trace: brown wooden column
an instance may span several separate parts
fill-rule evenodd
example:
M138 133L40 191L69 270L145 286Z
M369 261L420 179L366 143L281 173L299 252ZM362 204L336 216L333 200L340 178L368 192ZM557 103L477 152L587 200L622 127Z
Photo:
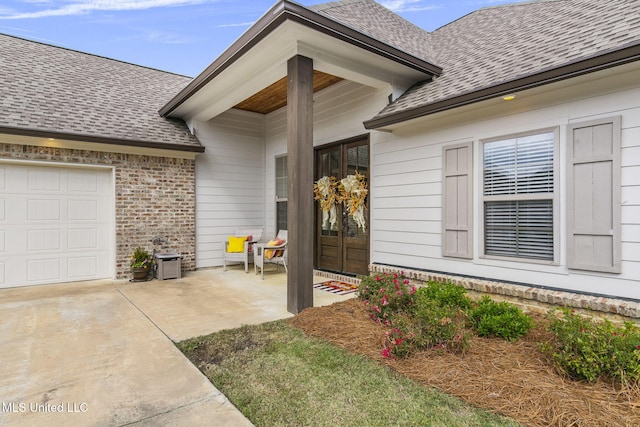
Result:
M313 306L313 252L314 230L313 171L313 60L299 55L288 60L287 115L288 139L287 161L288 169L288 247L287 310L295 315L305 309Z

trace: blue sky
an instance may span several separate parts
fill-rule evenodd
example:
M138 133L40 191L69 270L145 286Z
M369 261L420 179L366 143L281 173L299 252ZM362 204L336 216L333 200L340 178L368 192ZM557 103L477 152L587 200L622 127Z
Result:
M16 36L189 76L195 76L203 70L267 10L275 4L275 0L4 0L0 5L0 33ZM516 2L514 0L376 0L380 3L422 28L431 31L478 8ZM306 6L323 3L329 0L301 0L297 2Z

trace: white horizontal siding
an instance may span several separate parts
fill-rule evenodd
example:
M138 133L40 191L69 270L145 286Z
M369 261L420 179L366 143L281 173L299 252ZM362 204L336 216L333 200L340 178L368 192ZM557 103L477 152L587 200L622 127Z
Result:
M612 295L640 299L640 86L637 80L639 70L635 69L623 75L600 78L595 86L593 82L569 85L563 83L556 85L556 90L540 90L528 98L526 92L518 95L523 102L506 105L492 102L488 108L478 106L473 114L452 114L413 122L390 133L378 132L372 135L371 244L371 261L378 263L535 284L569 290ZM442 146L474 141L474 229L479 231L481 180L480 155L481 140L522 132L559 127L559 218L560 236L556 246L559 251L559 265L482 258L479 253L480 231L473 233L475 257L469 261L443 257L441 249L442 234ZM568 124L617 115L622 117L621 221L622 225L622 274L570 271L566 265L566 128Z
M260 115L231 110L206 123L195 123L196 135L205 148L205 153L196 157L196 268L222 265L223 242L239 228L264 228L265 205L264 194L264 117Z

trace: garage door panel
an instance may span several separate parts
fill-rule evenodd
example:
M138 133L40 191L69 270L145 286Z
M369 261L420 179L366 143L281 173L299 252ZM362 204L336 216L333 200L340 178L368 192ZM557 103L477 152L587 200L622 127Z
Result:
M0 272L0 286L5 287L105 278L112 277L114 256L111 243L113 239L113 192L112 175L109 170L11 165L0 165L0 175L5 177L5 187L0 186L0 216L4 215L0 222L0 246L4 243L6 250L0 250L0 263L4 263L4 271Z
M100 178L99 174L94 172L84 171L71 171L68 175L68 189L71 193L75 193L80 192L89 193L93 194L98 192Z
M61 271L61 262L60 258L46 258L44 259L32 259L27 261L27 278L29 283L34 284L58 282L62 280Z
M59 229L43 229L27 230L27 252L56 251L60 251L62 248L61 244L60 231Z
M97 257L93 256L89 257L84 256L70 257L67 262L68 268L68 275L71 280L82 280L88 277L94 277L98 272L99 261Z
M98 221L98 214L97 216L98 209L98 204L96 200L68 200L68 213L67 213L69 221Z
M61 218L61 204L60 200L52 199L29 199L27 202L27 221L59 221Z
M94 228L85 229L77 228L73 228L68 230L67 248L70 250L98 249L99 235L99 230ZM106 237L103 232L102 239Z
M28 170L27 176L28 190L32 191L59 192L61 189L61 170L57 168L32 168Z

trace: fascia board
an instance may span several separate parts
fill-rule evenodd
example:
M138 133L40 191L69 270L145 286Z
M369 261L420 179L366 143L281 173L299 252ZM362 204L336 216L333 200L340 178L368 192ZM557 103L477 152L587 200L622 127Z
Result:
M205 151L204 146L187 146L149 143L137 144L127 141L78 135L61 134L55 133L14 129L0 128L0 143L56 148L81 150L127 154L148 155L173 158L195 159L196 155Z

